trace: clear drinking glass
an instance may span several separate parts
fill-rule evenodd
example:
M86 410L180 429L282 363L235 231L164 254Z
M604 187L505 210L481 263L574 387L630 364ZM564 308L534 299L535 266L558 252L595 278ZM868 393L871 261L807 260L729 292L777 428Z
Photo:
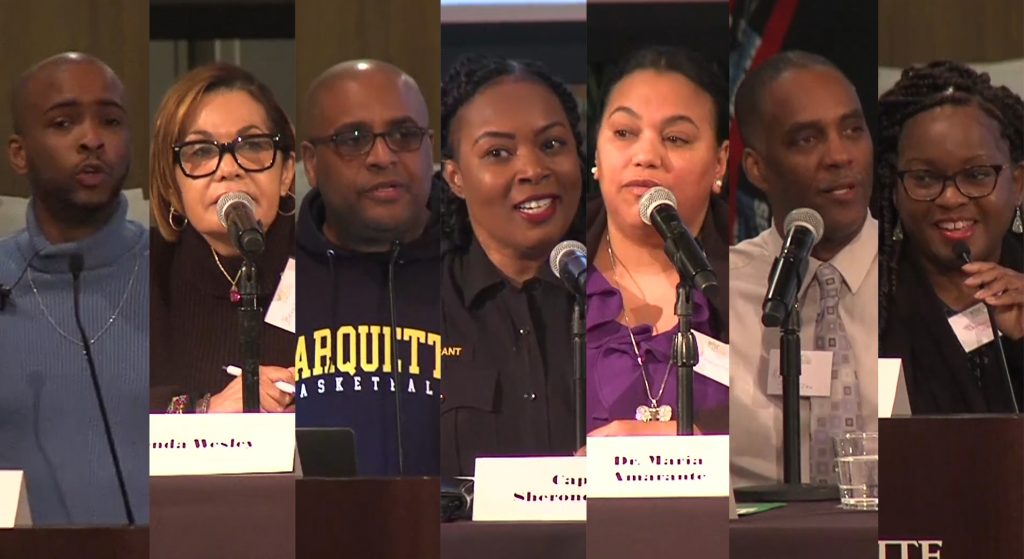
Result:
M878 434L874 432L850 432L833 439L841 501L841 508L852 510L878 510Z

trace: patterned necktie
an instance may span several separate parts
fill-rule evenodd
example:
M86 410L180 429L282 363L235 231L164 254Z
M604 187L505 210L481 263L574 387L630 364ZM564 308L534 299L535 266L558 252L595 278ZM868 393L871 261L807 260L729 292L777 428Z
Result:
M845 432L862 431L864 427L860 398L852 347L839 312L839 299L844 287L842 276L833 265L826 263L819 267L815 275L820 295L820 307L815 326L815 350L833 352L831 390L830 398L819 397L811 399L811 426L810 481L815 484L836 484L832 439Z

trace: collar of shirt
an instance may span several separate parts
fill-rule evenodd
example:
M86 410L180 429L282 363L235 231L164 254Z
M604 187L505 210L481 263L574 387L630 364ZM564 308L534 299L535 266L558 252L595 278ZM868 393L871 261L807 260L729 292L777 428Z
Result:
M464 306L468 307L475 303L478 298L493 288L499 288L506 285L512 287L505 276L492 262L475 237L472 242L467 252L457 259L455 277L461 280L462 288L462 302ZM561 281L554 274L547 265L543 265L536 276L524 282L520 290L527 288L533 282L541 281L552 284L561 288Z

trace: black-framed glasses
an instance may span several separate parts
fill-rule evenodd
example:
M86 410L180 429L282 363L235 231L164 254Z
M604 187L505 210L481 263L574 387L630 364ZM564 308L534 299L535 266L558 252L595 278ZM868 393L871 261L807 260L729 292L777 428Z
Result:
M964 168L951 175L947 175L926 169L896 170L896 174L906 193L911 199L919 201L933 201L939 198L945 190L947 182L952 181L956 189L965 197L971 199L977 199L987 197L995 190L1003 165L977 165Z
M364 155L371 151L378 138L382 138L389 149L396 153L416 151L420 148L425 138L432 134L429 129L412 125L401 125L377 134L371 130L358 128L336 132L329 136L309 139L310 143L314 145L328 144L338 154L345 157L354 157Z
M174 151L176 161L182 171L187 177L195 179L202 178L212 175L218 170L225 153L230 153L240 168L249 172L262 172L274 166L281 139L280 134L257 134L238 137L229 142L223 143L212 140L196 140L179 143L172 146Z

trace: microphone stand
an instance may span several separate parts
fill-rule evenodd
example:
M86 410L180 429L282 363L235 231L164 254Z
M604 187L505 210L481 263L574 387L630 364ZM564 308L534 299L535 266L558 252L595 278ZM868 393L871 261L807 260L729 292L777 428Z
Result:
M397 353L398 345L395 285L394 274L401 245L396 239L392 244L391 254L389 259L388 274L388 293L390 317L391 363L395 388L394 395L396 430L396 440L399 476L405 476L404 446L402 434L402 420L401 401L402 381L400 373Z
M86 358L92 384L97 401L108 449L114 466L116 478L128 526L135 526L135 519L128 495L124 476L112 432L112 428L101 389L89 339L85 331L80 312L80 275L82 267L81 255L74 254L70 263L73 287L73 298L75 323L80 335L81 344Z
M675 369L677 380L677 404L678 408L677 429L677 435L693 435L693 369L699 362L699 352L695 335L692 331L693 303L691 290L688 284L681 279L677 284L676 295L675 313L679 322L679 328L673 340L672 362Z
M1020 414L1020 410L1010 374L1006 357L1005 350L1000 339L1000 335L992 308L987 304L983 303L985 306L991 329L993 333L996 355L999 365L1004 377L1013 406L1013 414Z
M258 293L259 289L256 265L250 256L242 251L244 259L239 278L239 293L241 297L239 308L239 331L242 363L243 409L244 413L259 413L261 409L260 402L259 378L261 336L263 311L258 302Z
M586 299L577 295L574 303L571 334L572 340L573 369L576 430L576 449L582 448L586 441L586 407L585 403L586 353L585 335L586 329Z
M784 476L783 483L736 488L734 492L737 502L786 502L839 500L838 485L823 485L803 484L801 480L800 397L801 356L799 302L789 310L780 329L780 369L783 379L782 387L783 411L783 442Z

